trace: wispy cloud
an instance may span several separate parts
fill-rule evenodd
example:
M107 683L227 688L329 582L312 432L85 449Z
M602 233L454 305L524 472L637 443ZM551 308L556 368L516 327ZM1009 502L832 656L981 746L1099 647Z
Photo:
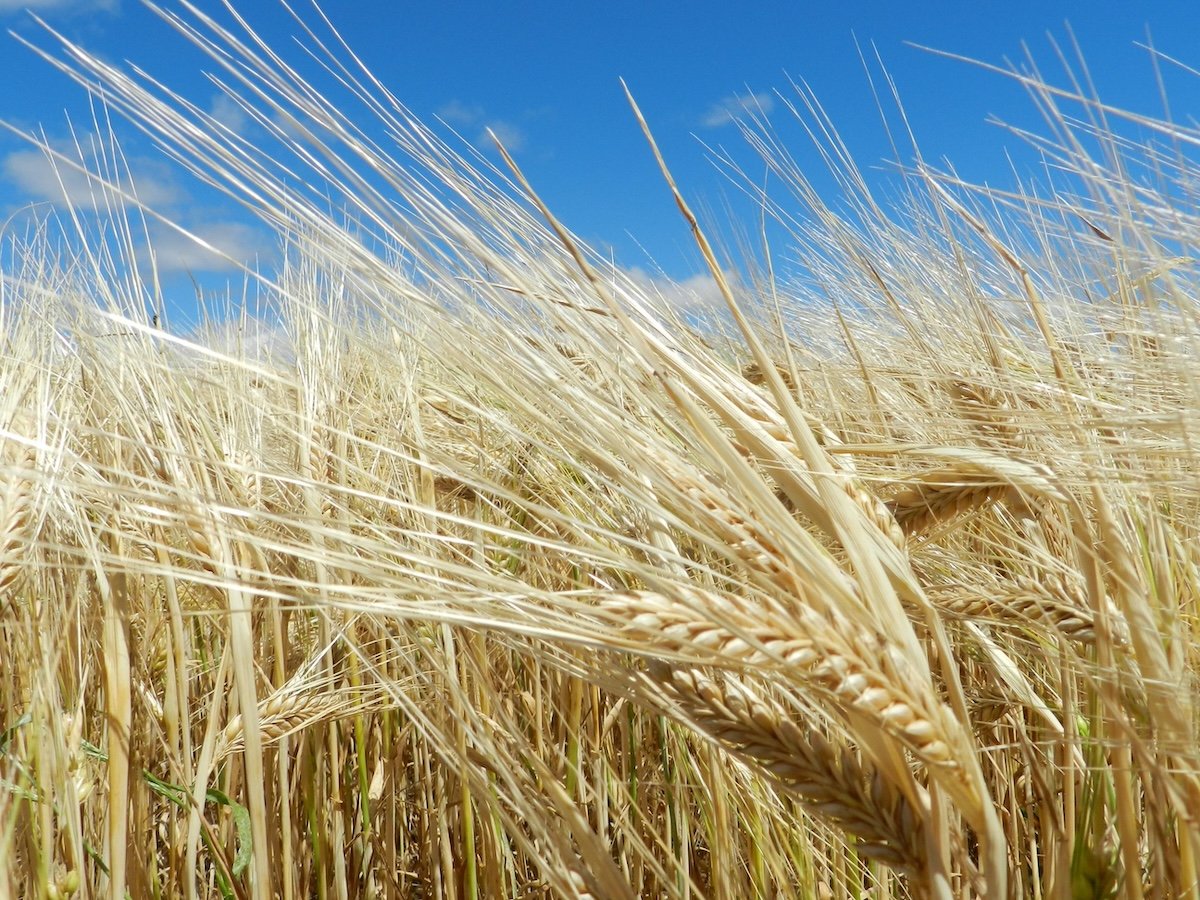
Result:
M39 149L16 150L0 159L0 174L27 198L85 210L95 210L107 205L124 206L128 202L105 188L100 179L65 163L56 161ZM180 194L170 177L159 163L144 160L134 178L121 177L117 183L121 191L136 197L146 206L159 207L177 202ZM86 162L87 167L94 171L98 168L93 162ZM64 155L72 158L77 154L63 150Z
M243 108L226 94L220 93L215 96L209 110L209 114L218 122L236 134L242 134L248 125L250 120Z
M105 217L108 211L130 206L131 201L107 188L95 173L101 171L108 172L105 180L116 183L120 191L149 208L184 225L201 240L197 242L163 225L153 225L150 240L158 270L165 274L182 272L211 273L235 271L240 264L276 252L272 244L252 224L197 210L190 194L178 185L166 161L140 157L123 158L117 173L99 157L99 152L86 135L79 138L80 151L66 141L54 142L55 149L70 160L83 156L88 173L54 159L38 148L17 150L0 158L0 177L11 184L25 201L39 201ZM143 246L139 252L142 263L149 262L149 248Z
M665 276L652 274L639 267L634 267L625 271L628 277L649 295L663 300L678 311L696 312L713 311L724 307L724 301L714 278L708 273L696 274L678 282ZM737 283L736 273L728 272L725 277L732 285Z
M257 256L270 254L274 250L267 237L249 224L231 221L210 223L189 229L203 244L173 229L156 229L151 239L155 262L160 272L167 274L181 272L228 272L237 270L240 263L251 261Z
M455 99L446 104L436 111L436 115L448 124L464 132L474 132L475 136L472 142L479 149L490 152L495 151L495 142L492 135L501 142L507 151L514 154L519 153L527 147L527 137L523 129L512 121L488 116L484 108L476 104L471 104Z
M437 110L436 115L448 124L455 125L475 125L484 118L484 109L480 106L465 103L455 98Z
M276 322L269 322L249 315L220 320L208 320L189 336L203 347L227 354L237 359L258 363L294 358L295 351L294 343L285 327ZM252 399L261 389L252 386L250 390Z
M62 12L79 13L99 10L106 11L115 11L119 5L119 0L0 0L0 15L18 13L28 9L41 13L52 12Z
M492 136L502 144L509 153L514 154L519 153L525 149L527 142L524 131L517 126L509 122L501 120L493 120L485 123L476 141L476 145L494 149L495 145Z
M766 91L741 94L732 94L712 106L701 119L703 127L714 128L725 126L747 115L768 114L774 109L774 97Z

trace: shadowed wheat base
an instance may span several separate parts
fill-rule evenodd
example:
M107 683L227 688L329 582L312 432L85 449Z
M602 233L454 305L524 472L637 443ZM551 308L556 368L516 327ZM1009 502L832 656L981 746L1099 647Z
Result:
M48 34L44 56L260 218L286 250L279 272L248 275L262 314L218 309L208 327L184 334L160 327L156 272L118 262L139 259L138 216L116 214L58 236L54 220L4 247L0 332L0 897L386 898L1129 898L1197 897L1200 755L1195 722L1200 499L1195 262L1171 250L1200 242L1193 201L1195 129L1111 110L1092 98L1023 78L1055 126L1054 189L1042 197L988 193L918 167L889 218L848 164L838 215L824 205L766 124L743 129L782 191L761 197L774 252L809 265L800 278L720 262L633 106L723 305L686 310L584 246L549 210L506 151L499 169L424 128L323 31L304 32L343 81L336 104L301 84L253 40L194 13L163 18L214 58L253 124L244 138L192 106ZM101 209L135 210L113 154L90 154ZM803 89L788 104L815 135L834 133Z

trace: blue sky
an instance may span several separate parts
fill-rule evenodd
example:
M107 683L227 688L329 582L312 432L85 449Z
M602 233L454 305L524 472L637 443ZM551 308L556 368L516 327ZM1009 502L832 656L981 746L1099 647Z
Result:
M885 186L892 154L858 50L875 47L896 84L926 159L948 158L964 178L1005 186L1013 183L1008 154L1020 143L987 121L991 117L1037 128L1037 113L1019 85L995 73L915 49L907 41L998 64L1024 59L1023 41L1047 78L1063 81L1048 33L1070 50L1069 21L1102 98L1114 105L1158 115L1163 106L1145 42L1191 65L1200 67L1200 4L1180 2L844 2L835 4L710 2L479 2L394 3L377 0L327 0L324 9L350 45L403 102L424 119L440 116L472 142L490 126L506 140L537 189L567 224L594 245L609 250L621 265L685 279L700 271L694 250L623 97L618 78L628 81L688 198L703 208L749 214L736 189L711 164L706 146L729 148L751 174L760 173L728 115L749 98L770 110L798 159L824 190L833 188L778 95L793 96L789 78L810 84L860 164ZM201 75L206 61L135 0L0 0L0 24L47 47L52 44L23 10L30 7L59 30L108 59L136 62L200 105L220 111L224 103ZM275 249L247 219L166 166L130 130L117 127L143 197L219 245L259 251L268 259ZM83 92L6 36L0 59L0 118L26 129L42 126L53 141L65 139L67 114L85 129L90 116ZM32 202L64 204L44 164L17 138L0 135L0 212L5 218ZM179 280L195 275L207 286L229 277L215 260L165 235L158 251ZM1164 73L1174 118L1189 122L1200 113L1200 77L1165 66ZM274 0L239 0L237 7L279 48L289 47L289 23ZM215 0L195 0L204 9L216 9ZM319 71L306 68L320 86Z

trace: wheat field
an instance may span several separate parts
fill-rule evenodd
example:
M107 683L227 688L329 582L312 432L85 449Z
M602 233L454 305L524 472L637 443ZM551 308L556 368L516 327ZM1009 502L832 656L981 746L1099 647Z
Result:
M248 113L292 155L271 158L186 103L62 40L44 56L273 229L285 251L279 271L247 273L267 312L257 319L231 312L192 334L159 327L156 273L133 253L141 223L111 155L107 230L67 253L48 228L8 242L0 307L0 898L111 897L296 898L1168 898L1200 896L1200 745L1195 714L1200 553L1200 415L1196 168L1189 160L1200 130L1104 107L1096 97L1025 79L1052 132L1043 145L1064 185L1051 193L983 191L922 164L903 174L897 207L881 207L848 161L835 212L758 121L743 127L787 197L760 196L763 215L790 229L787 252L808 262L803 279L764 265L735 277L691 212L643 121L647 145L724 301L698 321L579 242L508 157L494 168L425 128L345 50L327 58L374 119L368 130L257 45L195 12L168 20L226 70Z

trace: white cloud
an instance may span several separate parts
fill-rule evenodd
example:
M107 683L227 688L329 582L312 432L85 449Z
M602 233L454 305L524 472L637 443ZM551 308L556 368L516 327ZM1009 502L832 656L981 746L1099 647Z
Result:
M217 321L208 321L197 329L190 338L205 347L238 359L261 364L295 357L294 345L288 330L279 322L268 322L254 316L248 315Z
M499 140L510 154L518 154L527 147L526 133L517 125L510 121L488 117L483 107L476 104L468 104L455 98L437 110L436 115L449 125L463 130L478 129L473 143L479 149L485 152L497 152L492 133Z
M0 0L0 14L22 12L27 9L39 12L83 12L95 10L110 11L116 10L118 6L118 0Z
M248 224L229 221L199 226L188 229L209 246L205 246L173 229L156 230L151 241L157 266L162 273L184 272L225 272L237 270L239 263L252 263L255 257L272 252L273 247L263 234Z
M769 114L775 106L772 94L765 92L733 94L714 104L702 118L701 123L704 127L713 128L725 126L747 115Z
M73 208L95 210L106 205L106 189L99 179L66 164L57 162L39 149L13 151L0 161L0 173L29 199L67 205ZM140 161L138 174L131 179L127 177L121 179L119 186L123 191L135 196L144 204L151 207L159 207L177 202L180 198L180 193L161 164L151 161ZM107 198L108 202L117 207L127 205L124 199L114 195ZM75 159L75 152L63 150L64 155ZM94 164L89 163L89 168L96 169Z
M700 273L678 281L659 275L654 275L639 267L634 267L626 271L626 275L640 288L650 296L660 298L676 310L698 312L708 310L712 311L724 308L724 300L715 279L709 273ZM724 275L732 287L737 284L736 274L727 271Z
M455 98L436 111L436 115L448 124L455 125L475 125L484 118L484 109L477 105L467 104Z
M0 158L0 177L14 186L21 197L15 201L18 208L36 200L96 215L98 223L105 223L111 213L119 216L122 208L132 203L108 189L94 172L109 172L108 180L119 179L119 189L156 213L182 225L199 238L199 242L160 222L150 221L149 248L144 244L137 250L140 264L149 265L151 247L159 272L165 275L180 272L203 273L231 272L262 257L274 255L278 249L270 238L250 223L227 217L231 214L197 209L189 194L178 185L168 161L143 157L122 158L117 166L104 162L98 138L80 135L79 148L63 140L51 144L65 159L78 160L81 154L90 173L57 161L38 148L17 150ZM135 233L144 235L137 221L129 222ZM111 148L104 148L103 153L111 158ZM133 175L123 170L126 163Z
M524 132L517 126L511 123L500 120L493 120L485 124L476 141L476 145L483 149L495 151L495 141L492 136L499 140L510 154L520 153L526 147L526 138Z
M240 105L226 94L222 93L216 95L209 110L209 114L218 122L234 133L241 134L250 122L249 117Z

